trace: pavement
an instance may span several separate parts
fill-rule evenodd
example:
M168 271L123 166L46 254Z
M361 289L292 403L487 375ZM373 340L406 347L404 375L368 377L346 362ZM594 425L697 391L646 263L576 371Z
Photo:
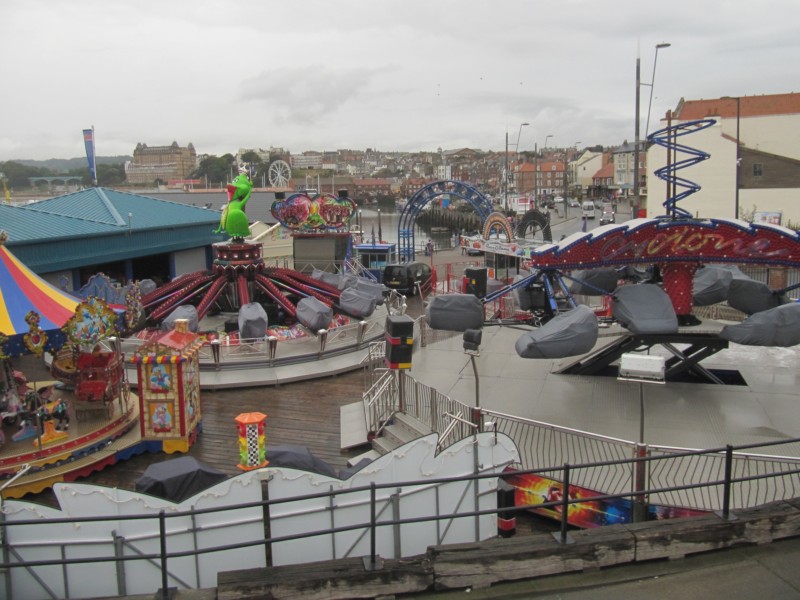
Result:
M455 590L381 596L383 600L406 598L441 600L511 600L516 599L563 600L750 600L754 598L787 600L800 599L800 537L760 546L746 546L694 555L683 559L652 561L562 575L558 575L495 585L488 588L470 588ZM173 600L213 600L217 597L216 588L196 590L174 590ZM126 600L150 600L158 597L151 594L126 596Z
M755 598L788 600L800 598L800 537L760 546L747 546L695 555L682 559L645 562L579 573L553 576L497 585L487 588L416 594L414 598L487 600L493 599L582 600L751 600Z

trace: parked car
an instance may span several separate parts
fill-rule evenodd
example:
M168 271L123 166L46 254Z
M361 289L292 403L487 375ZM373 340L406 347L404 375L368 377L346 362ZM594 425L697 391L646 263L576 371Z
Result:
M600 225L615 223L615 216L613 212L603 212L600 217L599 222Z
M417 292L418 287L424 289L430 282L432 275L431 265L421 262L406 263L387 265L384 269L382 282L386 287L397 290L398 292L407 296L414 296Z

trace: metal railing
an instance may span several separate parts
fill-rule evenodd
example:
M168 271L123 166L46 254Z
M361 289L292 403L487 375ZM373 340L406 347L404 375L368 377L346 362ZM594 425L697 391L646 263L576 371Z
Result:
M279 339L274 336L265 336L261 338L243 339L223 335L218 339L207 342L198 350L201 369L239 368L252 364L275 366L314 360L367 346L370 342L382 337L384 333L384 322L380 317L351 323L331 329L322 329L315 334L293 339ZM132 356L147 340L136 338L121 338L119 350L127 356ZM108 350L113 350L112 341L103 341Z
M368 412L371 430L379 432L384 422L401 409L443 436L439 444L446 446L472 435L476 426L479 431L493 431L505 434L514 441L520 454L520 462L514 467L525 470L541 465L582 464L606 464L607 469L574 473L572 483L604 494L617 494L649 488L668 491L660 492L653 502L707 511L720 510L724 500L701 486L704 482L723 479L724 461L717 449L706 453L695 450L642 444L514 416L483 408L477 409L453 399L415 380L405 372L387 372L379 382L381 411ZM774 475L800 467L800 459L787 456L756 455L737 452L732 458L733 475L755 483L740 487L730 501L735 508L749 507L800 495L800 482L794 479L784 480ZM660 464L658 468L636 472L622 466L627 461L644 458L672 459ZM800 443L779 441L740 446L740 449L779 447L800 451ZM398 395L401 388L406 392L402 402ZM770 479L769 485L762 482L764 478Z
M153 587L161 585L156 597L169 598L170 583L188 588L196 584L176 576L170 569L170 564L176 560L249 548L266 553L271 544L346 532L356 532L361 539L369 539L368 568L378 569L378 537L385 527L396 531L400 525L424 523L446 524L458 519L539 509L553 509L560 514L560 534L555 541L567 543L571 505L619 498L631 500L693 491L720 498L719 513L724 520L732 517L739 488L779 481L798 481L800 466L796 463L768 473L744 472L736 466L737 457L745 450L800 443L799 438L776 443L730 446L697 451L610 460L592 463L565 463L559 466L513 471L514 475L540 475L562 482L564 492L560 499L511 507L443 512L409 518L399 518L393 507L393 499L432 486L459 483L466 490L471 488L470 483L489 478L495 482L504 475L494 472L482 472L477 466L475 473L454 478L430 478L323 491L313 494L210 508L177 511L161 509L157 514L119 514L101 517L7 520L4 512L0 511L0 532L2 536L0 578L4 579L5 597L12 598L14 572L20 568L33 577L40 586L43 598L69 597L71 567L84 567L114 562L117 570L117 594L126 594L127 564L137 561L149 564L159 576L151 580ZM188 548L173 536L187 533L186 522L191 535L209 528L195 525L198 516L234 511L233 523L243 523L239 514L245 514L250 527L264 527L254 515L267 514L269 506L318 498L328 499L324 504L329 511L340 505L357 503L362 506L360 521L344 526L332 526L287 536L254 536L249 541L233 544ZM652 480L648 488L575 497L569 492L577 481L602 480L604 475L592 475L592 471L634 472L640 463L651 472L672 470L671 463L677 460L701 461L710 459L718 465L718 473L701 481L687 480L678 485L662 487ZM46 535L56 525L66 525L77 530L102 522L113 522L116 528L129 521L141 522L140 529L158 534L141 533L139 542L133 539L96 540L87 542L76 552L68 552L71 543ZM37 575L38 570L55 568L61 571L60 590L55 590ZM24 528L31 533L29 542L10 543L14 528ZM22 556L26 547L41 547L40 559L26 561ZM136 545L149 539L151 548L157 537L158 551L147 551ZM348 495L369 493L369 501L347 500ZM112 554L93 553L91 548L106 549L111 542L115 550ZM761 503L775 499L765 496L746 496ZM788 493L796 488L774 485ZM179 520L175 526L168 525L174 518ZM33 533L37 527L43 528L39 535ZM143 577L141 570L136 570L137 577Z

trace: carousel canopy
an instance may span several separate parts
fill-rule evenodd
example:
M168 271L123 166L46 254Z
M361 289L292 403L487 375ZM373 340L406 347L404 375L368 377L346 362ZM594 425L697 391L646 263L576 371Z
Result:
M74 315L79 300L42 279L19 261L4 245L0 244L0 333L10 336L27 333L30 328L24 317L31 311L35 311L40 317L39 328L45 331L59 329Z

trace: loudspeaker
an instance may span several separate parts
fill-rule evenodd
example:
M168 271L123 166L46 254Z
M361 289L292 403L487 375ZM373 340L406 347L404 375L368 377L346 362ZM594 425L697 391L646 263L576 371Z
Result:
M487 294L488 271L486 267L479 268L467 267L465 270L465 276L467 279L466 293L474 295L479 298L483 298Z
M388 368L393 369L410 369L412 365L413 343L413 334L414 320L407 315L391 315L387 317L385 325L385 343L386 348L384 361Z

